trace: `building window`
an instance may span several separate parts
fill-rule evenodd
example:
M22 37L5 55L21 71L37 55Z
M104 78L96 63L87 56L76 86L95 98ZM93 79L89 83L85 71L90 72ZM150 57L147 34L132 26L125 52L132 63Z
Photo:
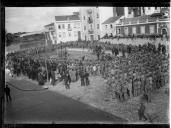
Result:
M145 8L143 7L142 6L143 14L145 14Z
M84 26L84 30L86 30L86 26Z
M68 33L69 37L71 37L71 33L70 32Z
M145 34L145 26L141 26L140 29L141 34Z
M136 34L136 27L132 27L132 34Z
M99 18L99 14L97 12L97 18Z
M121 29L119 28L117 28L117 34L121 34L121 31L120 33Z
M150 34L151 34L155 33L155 29L154 25L151 25L149 28Z
M74 32L74 33L75 38L76 37L78 36L77 31Z
M74 27L75 28L77 28L77 24L75 22Z
M128 7L128 14L131 14L132 9L130 8L132 7Z
M59 37L61 37L61 33L59 33Z
M68 29L71 29L71 25L69 23L68 25Z
M152 8L148 7L148 11L149 10Z
M112 24L111 23L110 27L113 28Z
M65 29L65 24L62 24L62 28Z
M63 37L66 37L66 35L64 31L63 33Z
M62 26L58 25L58 29L61 29L61 27Z
M125 35L128 35L128 27L125 27L124 30Z
M84 15L84 19L85 21L85 17Z
M107 24L106 27L107 29Z
M155 7L155 10L157 10L157 7Z
M90 25L92 31L93 28L91 23L91 27Z
M97 29L99 29L99 24L97 24Z
M98 35L98 40L100 40L100 35Z

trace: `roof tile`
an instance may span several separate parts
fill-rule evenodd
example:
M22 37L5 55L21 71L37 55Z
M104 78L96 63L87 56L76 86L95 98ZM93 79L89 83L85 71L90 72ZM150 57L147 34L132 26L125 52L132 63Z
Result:
M102 23L103 24L108 24L113 23L118 20L121 16L116 16L118 17L111 17L107 19L107 20Z
M61 21L74 20L80 20L80 19L78 15L65 15L63 16L55 16L55 20L57 21Z

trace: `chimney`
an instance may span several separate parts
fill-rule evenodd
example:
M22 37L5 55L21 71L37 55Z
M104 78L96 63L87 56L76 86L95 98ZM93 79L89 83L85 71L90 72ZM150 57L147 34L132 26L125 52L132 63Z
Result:
M113 7L113 17L116 17L117 16L116 7Z

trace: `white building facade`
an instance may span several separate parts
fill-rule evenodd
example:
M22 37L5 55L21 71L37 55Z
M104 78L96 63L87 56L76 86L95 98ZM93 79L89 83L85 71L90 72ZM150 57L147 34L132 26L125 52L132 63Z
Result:
M107 20L102 23L102 32L101 33L102 37L107 36L108 37L117 35L116 34L116 24L118 24L119 23L121 18L123 17L121 16L117 16L115 17L111 17L107 19Z
M100 38L100 21L99 8L95 7L81 7L79 12L74 12L73 15L69 15L55 16L55 18L54 22L50 24L45 26L46 32L46 37L48 41L50 39L53 45L54 44L64 42L84 40L87 41L99 40Z
M57 36L55 28L55 24L54 23L50 23L52 24L49 24L45 26L43 27L45 27L45 31L46 43L49 44L56 44L57 42Z
M82 29L81 38L83 40L90 41L95 40L99 40L100 38L100 19L99 8L97 7L83 7L81 8L80 9L80 16L82 28L80 29Z
M81 40L81 22L79 16L80 15L70 15L66 16L55 16L55 26L57 39L57 43L64 42L72 41L76 41Z

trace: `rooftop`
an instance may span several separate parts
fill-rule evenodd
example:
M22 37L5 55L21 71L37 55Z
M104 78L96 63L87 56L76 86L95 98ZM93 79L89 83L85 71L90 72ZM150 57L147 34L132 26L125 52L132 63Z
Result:
M130 18L123 18L120 22L119 24L122 24L122 21L124 25L127 24L136 24L139 20L139 23L145 23L148 19L148 22L156 22L156 21L158 17L159 22L161 20L169 20L167 18L163 18L161 15L157 16L147 15L143 15L145 16L141 16Z
M55 20L58 21L62 21L75 20L80 20L79 16L77 15L65 15L63 16L55 16Z
M49 23L51 24L45 25L45 27L54 26L54 23Z
M107 20L102 23L103 24L108 24L113 23L118 20L121 16L116 16L118 17L111 17L107 19Z

